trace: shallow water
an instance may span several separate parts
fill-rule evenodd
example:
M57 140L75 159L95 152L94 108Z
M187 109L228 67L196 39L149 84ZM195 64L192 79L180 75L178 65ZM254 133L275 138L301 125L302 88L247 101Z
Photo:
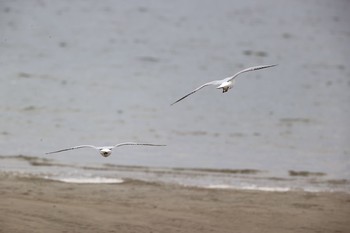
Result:
M348 126L350 117L350 72L347 61L350 57L349 1L303 1L283 2L270 0L265 2L255 1L199 1L153 2L85 1L65 2L7 1L0 4L0 26L1 30L0 49L0 155L28 155L51 158L61 163L83 166L96 166L111 164L175 168L251 169L267 171L270 178L289 178L289 171L304 171L314 173L324 173L324 180L350 180L350 131ZM170 107L170 103L207 81L224 78L248 66L279 63L273 68L244 74L238 78L236 86L226 94L209 87ZM47 156L45 152L82 144L111 145L125 141L135 141L168 144L165 148L127 147L117 148L109 158L103 158L92 150L78 150ZM218 181L214 185L223 185Z
M196 187L214 189L234 189L255 190L281 192L292 191L321 192L350 192L350 180L343 179L339 180L330 179L323 173L318 173L303 171L289 171L289 175L284 178L272 176L271 172L267 171L250 169L229 169L177 168L161 167L129 166L112 164L92 165L88 166L79 164L65 164L52 160L45 159L37 157L21 156L2 156L0 159L1 163L0 170L18 176L34 176L63 182L83 184L88 183L103 184L107 183L112 184L119 184L129 180L137 180L147 182L162 184L173 184L191 187Z

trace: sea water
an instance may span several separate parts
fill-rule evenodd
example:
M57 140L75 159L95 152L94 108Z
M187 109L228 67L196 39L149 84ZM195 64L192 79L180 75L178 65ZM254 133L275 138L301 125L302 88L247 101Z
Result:
M345 1L285 2L270 1L177 1L173 2L155 1L146 2L128 1L84 1L64 2L10 1L1 3L0 26L1 30L0 47L0 156L22 155L48 159L67 166L55 166L53 176L69 178L96 176L118 178L159 179L159 175L131 169L121 174L117 169L99 174L74 167L103 167L107 164L118 165L172 169L171 176L162 175L161 182L177 179L186 184L197 184L208 187L264 187L266 181L282 189L292 187L295 179L307 188L314 183L346 185L350 177L350 132L349 128L350 110L350 71L348 65L350 54L349 3ZM173 106L171 103L206 82L227 77L246 67L266 64L279 64L272 68L246 73L239 76L233 89L224 94L212 87L207 87ZM45 155L46 152L83 144L112 145L125 141L148 142L168 145L164 147L117 147L109 158L103 158L93 149L81 149L58 154ZM1 170L36 172L39 166L22 165L21 159L1 159ZM202 169L196 180L183 177L183 172L173 168ZM204 169L229 170L233 172L215 176ZM234 172L247 169L260 171L254 174L238 174Z

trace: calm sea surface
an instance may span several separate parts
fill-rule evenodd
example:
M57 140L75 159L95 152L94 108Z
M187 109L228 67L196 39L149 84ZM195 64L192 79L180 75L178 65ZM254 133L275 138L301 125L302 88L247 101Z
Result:
M196 1L1 1L0 8L0 170L30 172L62 177L125 177L166 182L174 181L188 185L195 184L213 187L242 186L248 181L249 186L300 187L338 185L335 189L350 191L350 70L349 66L350 54L350 5L349 1L228 1ZM169 104L205 82L226 77L246 67L266 64L279 64L273 68L242 74L233 89L224 94L212 87L207 87L173 106ZM95 150L85 149L50 155L44 153L81 144L112 145L125 141L149 142L163 144L168 147L123 147L115 149L110 157L104 159ZM28 166L25 159L16 155L38 157L63 166Z

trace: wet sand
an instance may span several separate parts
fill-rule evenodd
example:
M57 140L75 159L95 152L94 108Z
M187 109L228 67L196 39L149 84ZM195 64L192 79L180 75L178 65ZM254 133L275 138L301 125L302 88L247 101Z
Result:
M18 177L8 173L0 173L0 232L118 232L262 232L350 232L350 194L342 193L272 192L202 189L131 181L121 184L72 184L31 177Z

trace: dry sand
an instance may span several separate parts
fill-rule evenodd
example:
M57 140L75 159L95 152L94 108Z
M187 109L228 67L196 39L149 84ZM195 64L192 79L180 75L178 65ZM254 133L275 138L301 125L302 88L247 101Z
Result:
M0 173L0 233L18 232L118 232L251 232L341 232L350 232L350 194L342 193L270 192L203 189L129 181L123 184L72 184L41 179L33 177L19 177L6 173Z

